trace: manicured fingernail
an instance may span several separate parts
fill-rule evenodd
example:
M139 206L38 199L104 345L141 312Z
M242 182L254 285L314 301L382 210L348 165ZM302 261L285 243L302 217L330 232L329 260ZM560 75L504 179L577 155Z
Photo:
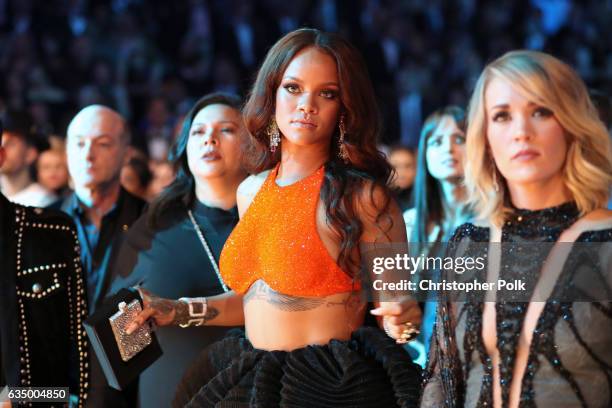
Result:
M374 309L370 310L370 313L373 315L380 315L382 314L382 310L381 312L380 308L376 308L378 309Z
M132 333L136 328L137 327L135 323L130 323L127 327L126 332L128 335Z

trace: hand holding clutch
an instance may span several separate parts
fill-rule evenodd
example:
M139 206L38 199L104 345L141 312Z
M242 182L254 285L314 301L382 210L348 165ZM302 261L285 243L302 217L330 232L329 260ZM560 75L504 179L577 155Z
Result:
M216 310L207 308L207 298L182 298L178 300L174 300L162 298L151 293L142 287L138 287L137 289L143 301L144 309L133 315L133 317L127 327L127 334L130 334L139 328L151 321L157 326L177 325L184 327L203 325L208 320L214 317L219 313Z
M136 299L127 304L123 302L118 303L119 311L109 318L110 323L121 357L124 362L128 361L141 351L152 342L151 334L151 330L149 326L145 324L140 326L131 333L127 334L127 327L142 310L139 301Z
M85 329L90 340L91 344L109 385L115 389L122 390L129 386L144 370L152 364L163 354L155 334L147 323L131 334L127 334L126 327L141 310L140 297L136 291L128 289L121 289L102 304L96 310L84 323Z

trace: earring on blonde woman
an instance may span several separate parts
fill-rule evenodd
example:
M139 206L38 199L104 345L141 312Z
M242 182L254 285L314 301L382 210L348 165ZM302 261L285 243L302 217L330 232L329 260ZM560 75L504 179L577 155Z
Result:
M497 172L498 171L494 170L493 175L493 184L495 192L498 193L500 189L498 182Z

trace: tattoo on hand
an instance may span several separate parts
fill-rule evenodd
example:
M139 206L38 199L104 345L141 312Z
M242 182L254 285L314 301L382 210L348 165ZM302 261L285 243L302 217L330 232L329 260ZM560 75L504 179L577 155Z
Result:
M175 312L174 319L173 317L172 324L174 325L187 324L190 319L189 314L188 304L182 301L172 301L172 308Z

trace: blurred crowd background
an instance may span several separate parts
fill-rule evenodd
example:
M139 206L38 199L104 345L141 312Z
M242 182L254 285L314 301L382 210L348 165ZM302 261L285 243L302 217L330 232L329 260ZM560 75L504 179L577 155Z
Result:
M202 94L220 90L245 95L268 48L283 34L304 25L341 33L361 50L369 66L385 125L382 141L386 144L416 148L423 119L438 107L451 104L465 106L474 81L486 63L510 49L525 48L547 51L572 65L604 104L612 93L612 0L495 0L397 0L258 0L108 0L0 0L0 110L29 111L40 139L40 152L51 148L55 153L37 163L39 182L45 179L44 168L62 168L62 144L68 123L80 108L96 102L112 107L129 119L134 150L121 181L137 194L149 199L174 177L164 158L186 111Z

